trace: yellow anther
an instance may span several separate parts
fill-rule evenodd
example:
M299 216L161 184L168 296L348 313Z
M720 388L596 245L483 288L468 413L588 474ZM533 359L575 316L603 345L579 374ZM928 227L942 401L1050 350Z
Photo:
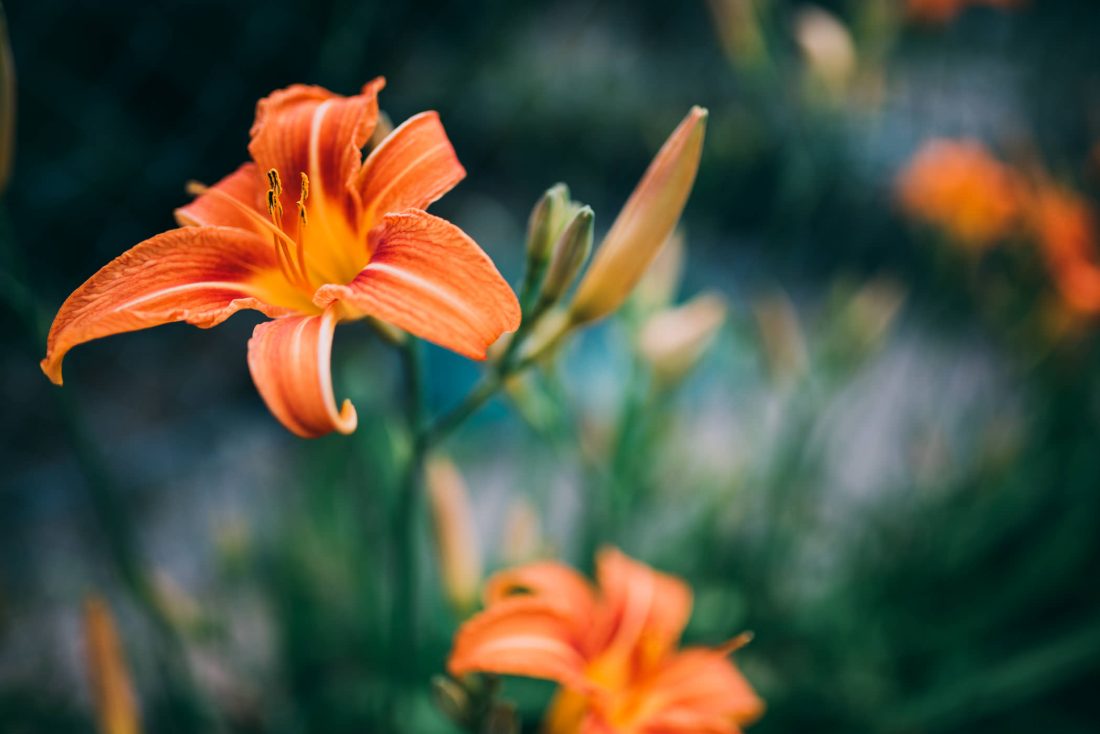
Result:
M281 201L282 190L283 192L281 181L277 170L273 168L268 171L267 176L269 187L267 194L267 199L269 212L277 224L281 219L283 212Z
M296 203L298 208L299 218L297 226L296 247L296 265L302 282L308 284L309 278L305 256L305 229L307 224L306 201L309 195L309 180L305 172L300 172L300 196Z
M277 169L273 168L267 172L267 176L269 184L269 188L277 195L281 195L282 191L282 187L280 177Z
M300 172L300 196L296 203L297 204L302 225L307 224L307 219L305 203L309 195L309 179L305 172Z

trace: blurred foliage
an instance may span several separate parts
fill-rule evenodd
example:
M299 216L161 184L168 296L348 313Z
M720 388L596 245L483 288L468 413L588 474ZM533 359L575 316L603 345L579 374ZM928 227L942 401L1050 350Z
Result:
M255 99L292 81L315 82L346 94L379 72L389 79L381 101L394 120L438 108L470 177L437 208L472 232L515 282L520 271L525 216L542 190L562 179L606 227L659 141L693 103L712 111L703 161L685 220L690 248L683 298L716 287L731 300L730 316L702 364L680 384L661 384L638 342L650 308L642 299L525 382L447 446L470 484L491 567L514 561L504 539L519 496L543 525L531 547L584 566L606 541L690 580L697 593L689 640L712 643L751 628L757 637L737 658L770 707L753 732L1087 732L1095 729L1100 658L1098 389L1095 322L1058 337L1045 324L1053 287L1037 254L1008 246L979 260L901 216L893 201L893 176L928 137L980 137L1020 162L1035 160L1088 195L1098 193L1093 144L1100 139L1100 5L1088 0L1036 0L1013 12L973 7L942 27L908 24L890 0L823 1L825 41L806 37L819 17L786 0L570 3L130 2L8 3L19 99L14 174L4 198L0 458L5 509L0 523L0 730L15 732L92 732L77 620L83 593L104 588L117 612L148 731L372 732L396 717L414 731L449 731L428 682L441 671L456 620L434 575L421 580L420 650L397 650L387 634L395 569L389 527L406 444L393 402L400 389L393 359L370 335L338 355L337 379L367 419L354 436L300 444L278 434L249 385L240 345L252 322L209 333L173 328L85 350L60 398L38 372L42 321L75 285L122 249L167 226L189 178L211 182L243 159ZM462 361L429 353L429 399L448 406L477 373ZM952 390L920 378L896 353L907 346L934 371L964 370L975 351L991 368ZM532 732L550 689L534 682L506 681L502 690ZM180 578L177 585L132 576L120 534ZM845 468L882 457L891 465L862 496ZM858 408L874 396L906 424L888 432ZM833 21L849 35L851 59L838 49ZM394 688L416 691L398 704Z

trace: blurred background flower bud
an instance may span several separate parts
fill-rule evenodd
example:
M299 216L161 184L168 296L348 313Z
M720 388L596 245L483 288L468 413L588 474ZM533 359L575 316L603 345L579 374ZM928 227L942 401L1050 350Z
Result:
M426 465L426 483L430 502L440 574L447 600L461 617L476 608L482 573L481 552L466 484L456 466L447 458L435 456Z
M685 252L684 237L682 231L676 230L669 236L644 274L635 289L633 298L643 313L649 313L655 310L666 307L672 303L679 290L683 272Z
M796 42L807 64L807 70L831 92L838 93L845 91L857 68L856 50L847 27L831 13L815 5L809 5L800 9L795 16L793 29Z
M743 69L749 69L761 65L767 58L767 47L764 34L761 28L760 16L771 0L708 0L715 27L727 55L734 66Z
M861 347L867 350L875 348L889 332L907 298L906 289L898 282L881 276L871 280L862 285L853 296L848 308L848 316L852 331Z
M190 630L197 629L202 621L202 613L198 602L182 587L175 580L164 568L156 568L153 574L153 585L158 603L173 625L182 630Z
M794 306L784 291L777 289L767 295L755 300L751 307L758 331L762 348L762 355L769 373L774 381L781 384L793 381L804 373L808 364L808 354L805 338Z
M601 319L619 308L636 285L679 220L693 185L698 167L706 128L707 110L697 106L692 109L663 145L612 225L580 283L570 311L573 323L578 325Z
M902 285L886 277L877 277L863 283L854 289L841 283L833 297L832 315L828 320L830 325L826 330L823 357L833 366L851 370L877 351L895 323L907 296L907 291Z
M84 632L87 668L90 681L100 734L138 734L140 730L138 709L130 675L120 642L114 618L106 602L98 595L91 595L84 601Z
M539 515L530 501L526 497L518 496L510 503L504 524L501 542L501 557L505 566L519 565L530 561L542 554L544 546Z
M574 215L572 219L561 233L555 244L551 261L542 288L540 300L544 307L558 301L572 284L588 258L592 248L594 223L594 212L589 206L582 206Z
M474 713L471 709L470 697L465 688L453 679L443 676L434 676L431 682L433 700L437 708L451 721L460 726L467 727L473 722Z
M717 293L709 292L698 295L683 305L660 312L650 317L642 327L639 337L639 350L652 367L658 385L669 386L679 382L698 362L713 342L726 317L727 307L724 298Z

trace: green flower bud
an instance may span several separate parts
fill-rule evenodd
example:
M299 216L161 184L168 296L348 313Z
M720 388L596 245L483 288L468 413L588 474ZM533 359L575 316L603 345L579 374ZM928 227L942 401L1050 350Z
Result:
M460 725L467 723L471 718L471 710L469 693L457 682L444 676L435 676L431 682L433 699L437 708L450 720Z
M557 302L573 283L588 258L592 248L594 225L594 212L588 205L578 210L555 244L553 255L541 292L541 300L545 305Z
M529 262L528 268L544 265L550 258L553 246L564 224L564 219L569 208L569 189L564 183L558 183L546 191L537 203L531 213L528 224L527 250Z

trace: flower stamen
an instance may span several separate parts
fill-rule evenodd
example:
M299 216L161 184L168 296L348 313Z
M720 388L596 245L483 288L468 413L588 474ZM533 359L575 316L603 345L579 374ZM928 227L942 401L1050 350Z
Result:
M309 195L309 180L306 172L300 172L300 196L296 203L298 208L298 216L297 230L295 239L297 263L303 280L308 281L308 272L306 266L304 237L307 224L306 201Z
M253 209L234 197L217 188L211 188L197 181L189 181L186 186L187 193L193 196L209 195L231 205L238 211L248 217L252 222L269 231L277 238L283 240L284 246L294 243L292 239L279 228L263 218Z
M288 281L301 287L308 287L308 281L299 271L290 253L290 249L285 239L274 235L273 243L281 272ZM284 211L281 199L283 189L278 171L273 168L266 173L269 186L267 193L267 206L273 227L281 231L281 227Z

